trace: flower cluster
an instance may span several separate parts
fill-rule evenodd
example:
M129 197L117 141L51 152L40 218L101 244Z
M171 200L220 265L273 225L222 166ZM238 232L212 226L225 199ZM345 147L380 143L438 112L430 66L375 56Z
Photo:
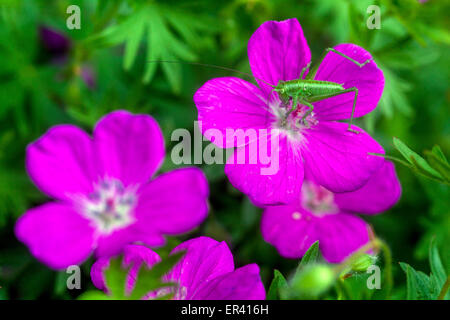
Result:
M234 77L216 78L207 82L196 92L194 99L203 131L214 129L224 132L229 128L272 129L272 134L260 136L244 143L231 139L223 141L211 139L218 147L227 148L236 147L235 153L229 158L224 171L232 184L249 197L254 204L264 208L261 227L264 239L275 246L283 256L291 258L301 257L313 242L319 240L321 251L329 262L340 262L351 253L369 241L370 231L367 224L354 213L372 214L383 212L396 203L400 196L401 189L392 164L370 153L384 154L382 147L370 136L360 128L352 126L353 131L347 129L347 124L337 121L350 118L354 99L354 92L345 93L313 103L314 112L306 114L309 108L303 105L293 106L285 105L273 89L279 82L296 79L307 69L311 61L311 54L299 22L295 18L280 22L269 21L262 24L251 37L248 44L248 53L250 66L258 86ZM357 87L358 93L354 117L360 117L372 111L377 105L384 87L384 75L373 60L369 52L353 44L341 44L333 48L360 63L369 62L362 67L331 51L327 53L318 68L314 79L341 84L345 89ZM259 139L266 139L265 146L276 145L270 152L278 152L279 170L273 175L261 175L261 168L267 166L262 161L242 164L234 160L245 154L250 154L260 146Z
M194 101L197 107L199 121L202 121L202 130L215 129L225 133L227 128L239 129L252 128L256 129L265 128L274 129L272 135L263 135L257 138L273 140L278 138L277 149L272 151L279 154L279 171L272 175L262 175L260 167L265 165L261 162L242 165L235 160L242 153L248 154L250 150L258 149L251 144L259 144L257 139L250 141L246 144L238 144L232 139L221 141L211 140L219 147L226 148L237 147L236 153L228 160L225 171L231 183L248 196L256 204L260 205L291 202L295 200L299 193L305 176L312 179L332 192L347 192L361 188L383 164L383 159L368 153L384 153L382 147L371 137L361 129L353 126L360 134L347 131L348 125L337 121L350 118L353 103L354 93L346 93L314 103L314 111L307 120L307 125L300 121L305 114L307 107L301 106L287 115L290 108L286 108L272 88L265 83L277 85L279 81L298 79L303 68L307 67L311 59L311 54L299 22L295 18L281 22L269 21L260 26L249 40L248 51L250 65L259 87L238 78L230 77L213 79L205 83L195 94ZM354 117L361 117L375 108L381 96L384 86L383 73L372 60L362 68L330 51L319 66L315 80L326 80L341 84L345 88L356 87L359 91ZM352 44L341 44L334 48L361 63L371 58L370 54L362 48Z
M168 274L163 277L165 281L177 284L176 291L172 292L175 300L256 300L265 299L265 290L259 274L259 267L254 263L235 270L233 257L225 242L219 242L207 237L199 237L184 242L175 248L172 252L186 251L183 257ZM124 248L124 267L131 267L127 277L127 291L131 293L136 281L136 274L143 263L149 268L161 260L159 255L147 247L138 245L129 245ZM103 258L95 262L91 270L91 277L95 286L101 290L108 291L105 280L104 271L109 267L109 258ZM145 298L153 298L162 293L149 291Z
M313 103L314 112L304 105L287 105L273 89L280 81L298 79L309 66L311 54L299 22L295 18L281 22L269 21L260 26L249 40L248 51L250 66L258 86L234 77L216 78L207 82L195 93L194 100L204 135L220 148L236 148L224 170L232 185L246 194L255 205L263 208L261 227L263 238L276 247L282 256L290 258L302 257L311 244L318 240L323 255L329 262L338 263L369 241L370 227L355 214L376 214L387 210L399 200L401 190L393 164L371 153L384 154L383 148L367 133L355 126L349 131L346 124L338 121L350 118L354 99L354 92L349 92ZM18 239L27 245L35 257L52 268L59 269L84 262L92 253L98 258L91 270L92 280L96 287L107 292L104 273L112 256L122 253L124 266L131 266L127 279L126 289L129 293L135 284L137 273L143 263L150 269L161 258L148 247L162 246L165 241L164 236L185 233L200 225L208 213L208 182L199 168L178 169L155 176L165 156L164 140L157 122L149 115L134 115L124 111L115 111L102 118L94 128L92 137L77 127L70 125L55 126L27 148L26 167L31 179L40 190L54 200L26 212L17 222L15 230ZM164 277L164 281L177 283L174 299L265 299L265 292L256 263L235 269L232 255L227 245L207 237L200 237L183 242L173 251L186 250L186 254ZM384 87L383 74L367 51L353 44L341 44L333 48L360 63L369 62L362 67L331 51L326 54L315 74L314 80L327 81L359 90L354 117L360 117L372 111L377 105ZM278 170L271 174L262 174L265 163L257 162L243 163L235 159L249 154L263 145L279 158ZM257 135L255 139L238 141L234 139L214 140L206 132L214 129L226 136L227 129L242 130L249 128L270 130L271 134ZM148 291L147 298L156 298L162 292ZM271 144L277 138L276 148Z

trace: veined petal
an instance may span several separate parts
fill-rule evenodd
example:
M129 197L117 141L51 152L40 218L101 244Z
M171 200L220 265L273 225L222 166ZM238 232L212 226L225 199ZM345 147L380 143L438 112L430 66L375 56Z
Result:
M215 278L212 280L204 284L192 298L194 300L265 300L266 295L264 286L261 280L259 267L255 264L250 264L243 267L239 268L232 272Z
M201 170L197 168L184 168L174 170L159 176L155 179L141 187L138 192L138 204L135 210L137 215L138 223L143 229L152 229L164 234L178 234L186 232L200 225L207 215L208 209L207 199L209 192L208 183L205 176Z
M394 205L399 200L401 193L401 186L396 174L394 165L390 161L385 161L382 167L376 172L372 176L364 186L352 192L340 193L335 193L335 202L341 210L346 211L363 214L375 214L384 212Z
M376 171L383 165L384 160L382 157L370 155L367 153L385 153L380 145L364 131L356 126L352 126L352 130L356 130L360 133L354 133L347 130L348 125L344 123L322 121L304 132L306 142L302 146L302 153L305 163L305 170L307 177L320 185L333 192L346 192L353 191L363 186Z
M286 258L301 258L312 244L316 241L319 241L319 247L325 259L332 263L337 263L342 261L353 252L369 241L368 225L361 219L354 215L343 213L326 213L322 215L315 215L297 205L288 205L284 206L271 206L264 209L261 224L262 233L264 240L276 247L279 253Z
M131 244L144 244L153 247L163 245L165 240L154 228L150 228L144 224L143 225L137 222L131 225L114 231L109 234L104 234L99 237L95 253L96 257L107 257L119 254L121 253L124 246Z
M164 154L164 141L161 130L157 122L151 117L147 115L134 115L126 111L115 111L105 116L99 121L94 129L94 141L101 168L102 177L106 177L118 179L126 186L139 184L148 181L153 174L157 171L163 160Z
M174 297L177 299L183 299L190 300L196 293L201 286L219 276L234 271L234 266L233 257L228 247L225 242L219 242L207 237L199 237L184 242L175 248L173 252L182 250L186 250L186 253L167 276L167 281L174 281L178 283L180 287L180 292Z
M22 216L18 220L15 227L15 233L18 239L28 246L29 249L34 256L45 264L54 269L63 269L71 265L76 265L82 263L91 253L95 245L94 230L90 225L89 221L76 212L68 205L57 203L48 203L43 205L29 210Z
M355 215L343 213L333 214L324 216L318 221L319 247L325 259L331 263L337 263L341 262L350 255L364 245L369 242L369 226L360 218Z
M278 22L276 21L268 21L262 24L252 35L248 43L248 54L250 66L253 74L268 98L272 88L259 79L261 79L270 84L276 86L280 80L291 80L299 78L302 70L311 61L311 53L298 20L294 18Z
M303 162L300 152L300 148L292 143L287 136L273 132L266 135L260 135L257 140L252 141L247 145L237 149L227 161L225 168L225 172L233 186L247 195L254 204L259 205L282 203L288 203L297 197L300 191L304 174ZM262 139L265 139L266 143L262 145Z
M91 138L83 130L71 125L60 125L52 128L40 138L28 146L26 152L26 166L28 173L32 180L41 191L52 197L63 200L71 200L74 195L91 193L97 177L97 173L95 165L95 159L93 155L93 144Z
M290 258L299 258L303 256L308 249L315 241L319 240L319 236L317 228L316 217L307 211L297 206L291 205L285 205L281 206L270 206L266 207L263 213L261 223L261 230L264 240L276 247L278 251L283 257Z
M381 97L384 87L384 75L373 60L361 67L334 52L328 52L318 69L315 80L320 80L329 81L342 84L345 89L355 87L358 89L358 93L354 117L360 117L372 111L377 105ZM314 111L319 120L336 120L349 119L351 115L355 94L353 92L343 94L314 103ZM354 44L341 44L333 48L344 54L361 63L373 58L368 51Z

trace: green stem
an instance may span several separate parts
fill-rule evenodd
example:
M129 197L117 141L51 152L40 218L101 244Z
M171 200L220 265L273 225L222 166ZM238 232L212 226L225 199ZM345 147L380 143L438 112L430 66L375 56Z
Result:
M372 153L370 152L367 154L371 155L378 156L400 163L409 168L412 169L412 166L410 164L403 160L399 158L392 156L384 154Z
M393 285L392 264L392 255L390 249L385 242L380 240L380 246L384 256L385 261L384 266L385 264L385 275L384 279L385 283L386 291L385 299L389 299Z
M446 281L443 286L437 299L438 300L444 300L444 298L446 294L449 289L450 285L450 276L448 276Z
M350 299L350 295L348 291L348 288L346 287L343 279L339 278L336 284L336 289L338 296L337 295L337 300L343 300Z

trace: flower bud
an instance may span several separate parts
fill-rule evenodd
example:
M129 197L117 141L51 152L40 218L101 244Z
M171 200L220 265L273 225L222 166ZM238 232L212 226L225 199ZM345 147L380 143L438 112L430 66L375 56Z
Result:
M370 266L374 264L377 258L374 256L368 254L364 254L351 264L351 271L356 272L366 272L366 271Z
M317 296L326 291L334 282L335 278L335 274L333 270L329 265L323 264L316 264L314 265L308 266L297 274L292 281L292 288L298 295L303 296Z

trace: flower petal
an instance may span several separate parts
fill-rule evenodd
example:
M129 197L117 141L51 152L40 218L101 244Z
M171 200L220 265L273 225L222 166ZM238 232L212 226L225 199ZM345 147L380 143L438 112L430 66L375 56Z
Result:
M89 221L80 215L67 205L56 203L48 203L41 206L29 210L22 216L18 220L15 227L15 233L18 239L27 245L29 249L34 256L45 264L54 269L62 269L72 265L80 264L89 256L92 251L95 244L94 235L94 229L89 225Z
M265 241L273 245L283 257L290 258L299 258L303 256L308 249L315 241L319 240L319 236L317 228L317 218L307 211L297 206L288 205L282 206L270 206L265 209L262 216L261 225L261 229L262 235Z
M147 181L157 170L163 161L164 153L164 141L161 130L157 122L151 117L147 115L134 115L126 111L115 111L102 118L97 124L94 130L94 140L101 166L103 177L115 178L121 181L125 186L139 184Z
M345 89L356 87L358 90L358 94L354 117L360 117L372 111L377 105L381 97L384 87L384 75L373 60L362 67L360 67L347 59L333 52L329 52L325 57L321 64L315 77L315 80L320 80L329 81L342 84ZM330 98L314 103L314 111L319 120L333 120L350 119L355 94L351 92ZM341 44L333 48L343 53L360 63L372 58L369 52L359 46L352 44Z
M145 225L152 229L165 234L178 234L186 232L200 225L207 215L208 211L208 207L207 200L209 192L208 183L205 176L201 170L197 168L184 168L171 171L159 176L154 180L142 186L138 192L138 204L135 210L140 225L145 229Z
M273 85L277 85L280 80L290 80L299 78L302 70L311 60L311 54L300 24L297 19L289 19L281 22L273 21L268 21L264 23L254 32L249 41L248 46L248 54L251 71L268 98L272 88L259 79L261 79Z
M95 261L96 262L92 265L90 273L91 279L95 287L103 291L107 291L108 289L106 286L106 281L104 273L109 267L109 263L110 259L106 257L102 257Z
M182 250L186 250L186 253L167 276L168 281L176 281L180 286L181 293L174 297L180 299L191 299L200 286L219 276L234 271L234 266L233 257L228 247L225 242L219 242L207 237L199 237L184 242L175 248L173 252Z
M201 131L204 136L218 146L224 148L234 147L238 145L232 134L226 134L228 129L228 131L241 129L242 130L264 128L268 127L272 117L268 111L267 102L259 88L252 84L239 78L227 77L223 78L216 78L208 81L194 94L194 101L198 111L198 119L201 123ZM216 136L220 133L221 137Z
M383 212L387 210L395 204L399 200L401 193L401 186L396 174L394 165L390 161L385 161L383 166L375 173L372 176L364 186L352 192L342 193L335 193L335 201L341 210L363 214L375 214Z
M369 241L369 227L362 219L354 215L342 213L327 215L321 218L317 226L318 227L319 241L319 247L325 259L331 263L338 263L342 261Z
M121 253L124 246L130 244L135 244L139 243L154 247L162 245L165 243L165 239L153 228L149 228L144 224L136 223L127 227L113 231L112 233L104 235L98 238L98 243L95 252L96 257L105 257L116 255Z
M330 122L324 121L304 131L305 138L305 144L303 144L302 154L305 162L305 173L308 178L312 180L333 192L346 192L355 190L363 186L376 171L381 167L384 162L382 157L370 155L367 153L384 153L383 149L377 142L361 129L355 126L351 127L355 130L359 131L359 134L348 131L346 123Z
M287 203L291 202L299 194L303 180L304 172L302 160L299 149L285 136L281 134L276 134L274 129L270 135L260 135L258 140L254 141L243 147L237 149L234 153L227 161L225 168L225 172L233 186L247 195L254 204L261 206L266 204ZM268 157L265 161L262 151L265 146L261 143L265 138Z
M70 200L75 194L87 194L93 191L93 183L97 176L95 166L95 159L93 156L93 144L91 139L85 132L74 126L70 125L60 125L52 128L39 139L28 146L26 152L26 167L29 175L38 188L43 192L52 197L63 200Z
M319 247L326 260L333 263L341 262L350 254L369 241L368 225L361 219L354 215L343 213L333 213L317 216L302 208L297 205L288 205L286 206L274 206L268 207L264 210L261 223L262 234L265 241L275 246L280 254L287 258L299 258L303 256L307 250L315 241L319 240Z
M192 298L192 300L265 300L266 295L264 286L261 280L259 267L255 264L250 264L237 269L233 272L220 276L203 285Z

